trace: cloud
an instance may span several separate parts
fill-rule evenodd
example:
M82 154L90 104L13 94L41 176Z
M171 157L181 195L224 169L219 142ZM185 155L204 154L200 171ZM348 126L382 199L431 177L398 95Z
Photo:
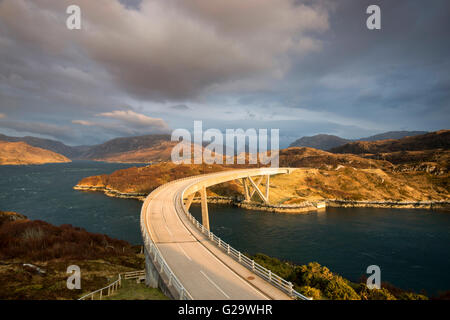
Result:
M137 8L135 2L132 8L114 0L98 0L94 2L89 0L63 0L55 2L36 0L31 3L24 0L5 0L0 3L0 19L7 35L14 35L15 40L51 53L63 58L75 51L86 54L88 58L107 71L112 81L130 94L142 99L164 100L193 98L218 85L240 80L252 81L261 77L278 78L286 72L289 66L290 54L304 54L317 49L319 40L311 38L313 33L328 30L328 13L320 7L297 4L292 0L226 0L207 1L191 0L178 1L170 0L143 0ZM73 3L79 4L82 9L82 32L71 32L60 25L66 19L65 8ZM85 76L77 72L72 75L78 77Z
M98 116L120 120L122 122L128 125L132 125L140 127L146 127L159 130L167 130L168 126L162 119L156 118L152 118L148 116L141 114L135 112L130 110L115 110L117 111L108 112L97 114Z
M59 139L66 139L70 140L73 136L73 132L70 127L52 124L40 122L28 122L12 120L2 120L0 123L0 127L5 128L11 129L18 132L36 134L43 135Z
M170 106L171 109L182 111L187 110L191 109L190 108L184 104L180 104L178 105Z
M6 118L6 115L2 113L0 113L0 119L5 118Z
M421 0L400 1L378 0L382 11L382 30L375 32L365 28L367 1L347 0L336 1L330 0L112 0L0 0L0 113L8 116L9 126L25 132L61 135L59 139L89 143L97 142L118 136L160 132L170 127L190 127L193 120L217 120L217 126L229 120L233 128L235 119L269 120L267 127L278 125L274 121L287 118L314 124L305 126L280 127L282 133L287 130L291 136L316 134L315 125L323 133L332 133L348 131L347 137L368 135L367 131L395 130L399 128L429 131L449 126L450 44L448 40L450 1L438 0L425 4ZM79 4L82 10L82 31L70 31L65 28L66 9L69 4ZM61 131L45 128L45 124L68 128Z
M95 122L83 120L72 120L73 125L74 124L77 124L85 126L96 126L97 124Z
M168 133L170 129L166 122L162 119L149 117L143 114L140 114L130 110L116 110L111 112L107 112L95 115L99 119L94 121L90 120L72 120L71 122L76 125L80 125L90 129L92 135L93 134L100 135L111 138L119 136L133 136L149 134L164 133Z

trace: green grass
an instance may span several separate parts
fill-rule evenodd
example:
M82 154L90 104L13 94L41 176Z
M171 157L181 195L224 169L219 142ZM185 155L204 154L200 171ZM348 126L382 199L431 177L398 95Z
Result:
M169 298L164 295L159 289L146 287L144 283L138 283L134 280L122 280L122 286L117 292L112 295L108 297L102 298L105 300L169 300Z

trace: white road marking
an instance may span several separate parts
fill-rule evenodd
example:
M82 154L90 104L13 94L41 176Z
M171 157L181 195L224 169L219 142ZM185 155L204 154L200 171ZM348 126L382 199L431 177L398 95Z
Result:
M250 284L245 280L238 274L219 259L203 245L201 241L197 241L200 245L200 247L204 250L214 259L225 267L226 267L226 271L227 270L236 276L239 280L257 293L265 298L265 299L270 300L270 298L263 293L258 290Z
M192 260L187 254L184 249L179 245L181 244L177 244L180 249L187 258L192 261Z
M171 232L167 226L168 225L164 225L166 229L170 235L171 236L173 236L172 232Z
M258 290L245 280L236 272L229 267L219 259L211 252L206 248L202 241L199 241L187 227L182 219L179 215L177 210L175 208L175 213L174 217L176 217L175 221L181 224L181 225L188 233L190 237L197 242L197 244L215 260L225 267L225 268L235 276L243 283L250 288L259 295L267 299L271 299L263 293ZM150 238L154 241L152 236L151 229L148 223L150 213L149 211L157 209L149 204L146 211L144 220L146 228L150 235ZM223 295L230 299L230 297L219 287L202 271L200 271ZM162 217L165 223L167 223L166 216L163 204L164 200L160 200L161 202L161 206L159 211L162 213ZM153 201L160 196L161 190L157 190L159 191L153 196ZM168 233L172 235L172 232L168 228L166 224L165 226ZM192 260L181 247L180 248L189 259ZM195 227L191 225L190 221L187 222L195 231ZM175 200L173 196L171 195L172 199ZM174 215L169 215L172 217Z
M182 219L178 214L177 210L175 210L175 214L178 219L181 223L183 227L200 246L202 249L214 259L222 265L230 272L234 275L243 283L265 299L270 300L272 300L270 298L260 291L254 287L228 266L214 255L213 253L208 250L202 242L197 239L182 221L181 219Z
M216 287L223 295L227 297L227 299L231 299L230 298L215 282L213 282L201 269L200 272L201 273Z

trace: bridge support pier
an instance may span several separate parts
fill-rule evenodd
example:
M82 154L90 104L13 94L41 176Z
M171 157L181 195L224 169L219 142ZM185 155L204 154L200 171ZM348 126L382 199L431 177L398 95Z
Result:
M206 187L203 186L201 190L200 191L201 196L201 200L202 220L202 225L208 230L210 230L209 219L208 207L207 202L207 198Z
M151 257L146 248L145 251L145 286L153 288L158 288L168 297L172 299L178 299L178 296L174 292L173 288L170 285L170 280L166 279L166 282L161 276L157 267L156 266L155 262Z
M192 193L192 194L188 196L185 206L187 211L188 210L189 210L190 207L196 194L197 193Z
M145 271L146 275L145 282L146 286L153 288L158 288L159 280L160 277L158 272L146 248L145 250Z

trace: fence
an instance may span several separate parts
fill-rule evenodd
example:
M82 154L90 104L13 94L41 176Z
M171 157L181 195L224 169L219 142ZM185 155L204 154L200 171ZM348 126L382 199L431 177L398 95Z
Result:
M123 278L124 280L135 279L145 279L146 273L145 275L145 270L138 270L140 271L135 271L127 272L123 274Z
M165 277L167 278L165 282L169 288L173 288L178 295L178 300L193 300L193 299L189 292L186 290L170 268L161 254L159 250L152 240L150 235L146 226L146 213L148 204L156 193L158 193L161 188L166 186L175 182L176 181L172 181L167 184L162 185L155 189L146 199L142 207L141 212L141 230L144 242L144 246L150 259L152 259L154 265L158 270L161 277Z
M123 273L118 275L118 279L107 286L103 288L97 290L85 295L78 299L79 300L95 300L97 294L98 299L102 301L102 298L106 296L110 296L112 294L120 288L122 283L121 284L122 279L126 280L133 279L141 279L143 276L145 280L145 270L141 270L137 271L132 271ZM107 291L104 293L105 289Z
M285 292L293 298L304 300L313 300L305 296L294 290L292 283L287 281L281 277L256 262L232 247L231 246L202 225L186 208L183 202L184 192L182 192L182 195L175 199L176 204L182 209L187 217L200 232L204 234L221 249L245 267L250 270L276 287Z
M313 300L305 296L294 290L292 283L287 281L254 261L232 247L207 229L197 220L189 212L184 205L183 201L184 195L184 190L174 200L176 206L184 212L187 217L194 225L200 231L204 234L221 249L245 267L252 271L256 274L295 299L308 300ZM143 237L145 247L155 266L159 269L160 275L168 278L169 286L172 286L179 295L179 300L194 300L189 293L182 285L165 261L157 247L153 242L146 226L145 216L148 204L156 193L163 187L188 179L192 179L192 177L187 177L181 179L172 181L156 188L146 199L141 210L141 230ZM198 176L193 182L194 184L209 174L203 174Z
M116 291L121 287L121 275L119 274L117 280L105 287L97 290L85 295L78 299L79 300L86 300L91 299L89 300L94 300L96 295L99 300L103 300L101 299L105 296L109 296ZM106 290L105 294L104 290Z

